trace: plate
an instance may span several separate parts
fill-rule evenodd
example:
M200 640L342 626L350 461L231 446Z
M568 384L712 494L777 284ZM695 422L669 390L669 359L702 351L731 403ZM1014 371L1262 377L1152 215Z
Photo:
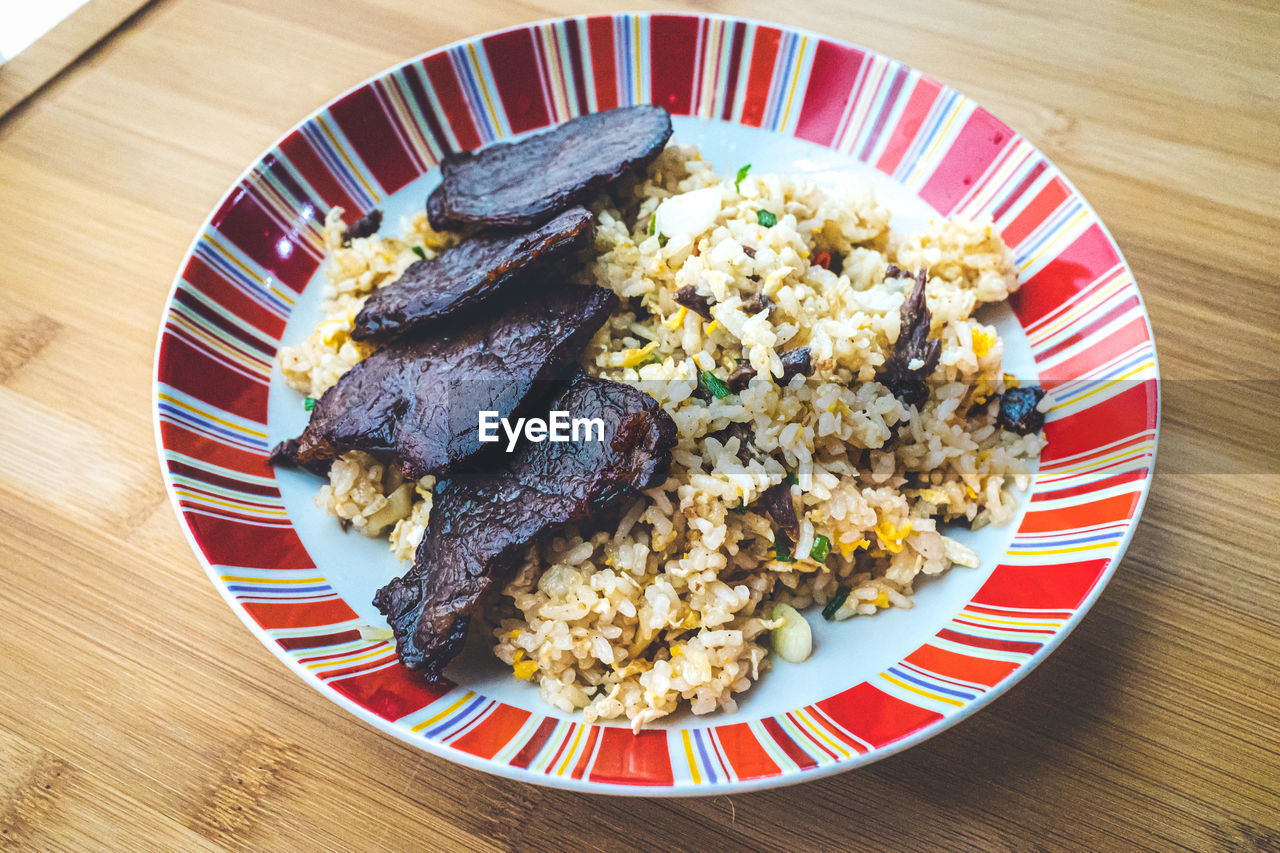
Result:
M793 28L717 15L622 14L549 20L468 39L415 58L346 92L291 129L237 180L197 235L172 286L157 345L154 398L156 435L167 488L187 538L216 588L251 631L298 676L360 719L429 752L512 779L590 791L654 796L724 793L797 782L869 763L920 742L978 710L1029 672L1071 631L1101 592L1125 551L1148 492L1158 433L1157 365L1149 322L1130 269L1093 209L1043 154L975 103L899 62L851 44ZM359 624L385 624L371 605L372 592L399 570L384 544L345 535L312 504L316 479L265 464L272 443L299 433L307 417L273 365L277 347L302 340L320 316L323 212L340 204L351 218L378 205L392 223L423 204L442 154L516 136L588 112L641 102L660 103L674 115L675 139L696 144L723 174L749 161L757 171L804 173L829 186L858 177L870 180L902 230L939 216L991 216L1015 255L1022 289L983 319L999 325L1009 370L1052 388L1046 448L1015 523L968 536L983 558L982 569L957 569L918 588L915 608L815 628L815 656L803 665L779 664L745 695L738 713L672 717L634 735L626 725L590 725L547 706L477 641L446 672L454 683L428 686L400 666L390 643L362 640Z

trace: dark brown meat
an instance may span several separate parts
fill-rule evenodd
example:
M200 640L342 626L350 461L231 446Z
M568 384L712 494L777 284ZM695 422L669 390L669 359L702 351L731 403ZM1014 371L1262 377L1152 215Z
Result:
M270 466L290 468L303 467L319 476L326 476L331 460L308 460L305 464L300 462L297 457L298 449L298 439L294 438L279 442L269 453L267 461ZM340 518L340 524L345 520Z
M429 224L437 230L450 230L458 226L447 225L448 217L444 204L444 186L440 185L428 195L425 207Z
M531 404L548 383L563 377L591 336L617 305L616 296L600 287L540 284L540 299L517 303L473 320L456 331L414 343L396 342L378 351L351 369L316 402L309 425L297 441L294 462L312 469L351 449L398 457L408 478L448 471L482 449L478 434L478 411L495 410L504 418L520 410L528 397Z
M919 406L927 398L928 390L925 381L937 366L941 351L941 341L930 338L931 313L927 306L925 291L927 272L922 268L916 274L914 286L901 307L899 334L893 349L881 372L880 381L887 387L905 404ZM917 358L923 363L914 369L909 364Z
M779 383L785 386L797 375L811 376L813 370L809 346L802 346L781 353L780 358L783 368L783 374Z
M779 528L790 537L792 541L798 539L800 531L800 525L797 517L792 499L790 485L784 482L770 487L762 494L761 499L767 511Z
M352 239L369 237L377 233L381 225L383 216L380 209L375 208L368 213L345 228L343 232L341 241L344 246L349 245Z
M451 229L474 223L512 227L536 225L567 207L585 201L628 173L641 169L656 158L672 133L670 115L659 106L639 105L585 115L519 141L493 145L478 151L450 154L442 161L442 183L427 201L428 218L435 229Z
M742 298L742 307L745 312L753 315L770 308L772 304L772 300L762 292L745 293Z
M550 411L567 411L570 418L601 418L605 425L603 441L524 443L493 474L445 479L437 485L430 521L410 572L379 590L373 604L387 617L396 637L400 661L432 680L438 680L445 665L461 650L470 618L487 595L507 581L531 544L571 523L583 521L615 507L621 498L660 483L666 478L676 434L675 424L652 397L635 388L605 380L582 377L550 404Z
M731 438L739 438L739 446L735 456L745 465L754 459L762 461L766 458L755 446L753 442L754 434L752 426L748 423L738 422L731 422L724 428L707 435L716 439L722 444L727 445Z
M1036 408L1046 393L1039 386L1029 385L1008 389L1001 395L997 421L1000 426L1022 435L1038 432L1044 426L1044 414Z
M288 439L278 443L269 453L267 460L268 464L273 466L292 467L297 464L297 455L298 443L297 439Z
M800 527L792 499L789 480L767 488L759 497L764 509L784 533L793 541L799 537ZM762 462L766 458L753 443L754 433L748 423L732 422L723 429L711 434L723 444L727 445L731 438L738 438L739 444L736 456L745 466L754 460Z
M686 285L678 290L674 295L674 301L692 311L707 320L712 320L712 315L710 311L711 301L709 297L698 294L694 285Z
M421 331L445 318L450 318L490 298L518 280L528 284L538 283L525 275L529 270L581 247L591 239L593 217L586 209L576 206L535 229L523 232L497 231L483 232L429 260L417 261L408 267L397 281L374 292L365 303L354 322L351 337L358 340L384 341Z
M783 352L779 355L783 368L783 374L778 384L785 386L797 375L811 376L813 370L810 349L806 345ZM730 391L738 393L745 389L756 376L756 371L745 362L737 365L726 380L726 384Z
M726 380L726 384L730 391L734 393L739 393L746 389L750 382L756 375L756 371L747 363L740 363L735 367Z

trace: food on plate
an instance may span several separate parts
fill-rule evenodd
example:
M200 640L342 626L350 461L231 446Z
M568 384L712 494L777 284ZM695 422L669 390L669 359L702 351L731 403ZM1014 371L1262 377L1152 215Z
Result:
M374 602L393 628L401 662L431 678L440 678L442 668L461 650L471 615L493 588L508 581L532 543L574 522L584 521L616 507L620 500L661 483L666 479L676 432L674 423L653 398L634 387L606 380L581 377L550 404L550 410L565 412L572 419L599 419L604 423L601 440L576 443L544 441L524 444L490 473L445 479L436 484L431 518L409 574L393 580L376 594Z
M543 281L529 272L590 243L592 220L590 212L575 206L534 229L523 231L493 230L474 235L443 254L411 264L395 282L374 292L357 314L349 336L358 341L384 341L420 331L484 302L509 286L535 286ZM542 295L536 292L528 295L535 300Z
M348 247L353 239L370 237L377 233L381 226L383 215L380 209L374 208L342 231L341 238L341 244Z
M998 421L1001 427L1023 435L1039 432L1044 425L1044 415L1039 406L1045 395L1044 390L1037 386L1010 387L1000 397Z
M479 150L448 154L441 163L442 184L429 197L427 210L432 228L446 230L472 224L527 227L541 222L565 208L593 197L622 177L641 169L659 155L672 133L670 115L659 106L637 105L586 115L513 143L498 143Z
M919 269L914 276L907 277L915 282L902 304L898 336L880 374L880 380L903 402L909 405L919 405L928 395L927 379L937 367L941 353L941 340L930 337L932 316L928 307L925 292L927 281L926 269ZM899 269L896 278L905 278Z
M789 384L792 378L797 375L810 376L813 370L810 350L806 345L778 353L782 368L782 375L777 381L784 386ZM756 370L743 360L735 366L726 379L726 386L732 393L740 393L757 375Z
M313 470L352 450L393 457L410 480L446 472L485 448L477 432L477 411L492 410L507 418L554 379L566 377L587 341L617 304L616 297L603 289L544 282L529 287L536 296L495 306L456 330L388 345L356 364L314 403L309 424L294 445L280 448L277 456Z
M551 704L591 721L624 718L637 728L685 707L697 714L736 708L736 699L778 659L803 661L814 642L804 615L836 621L911 605L917 583L953 568L978 566L978 556L950 529L1008 523L1042 446L1043 392L1005 377L1001 336L976 313L982 304L1002 301L1019 286L1010 251L988 221L943 220L909 233L890 229L891 214L864 184L834 194L806 180L741 168L719 175L694 147L670 141L666 113L646 106L576 120L548 132L445 161L443 188L400 237L370 236L343 243L340 210L325 222L330 258L326 321L303 343L280 354L285 381L310 396L340 383L314 407L315 445L331 462L316 504L367 535L386 537L398 559L416 557L411 572L378 593L406 664L433 678L456 652L469 622L480 619L491 632L494 653ZM323 431L347 404L382 412L382 382L347 378L388 351L426 354L441 333L418 330L382 349L350 339L355 314L412 263L412 247L432 255L466 251L443 228L470 221L528 227L580 202L594 219L594 246L563 272L585 293L611 296L552 361L587 373L559 401L577 407L576 394L624 395L645 413L641 434L616 424L609 446L512 440L512 452L476 456L467 475L435 481L455 456L424 464L430 441L463 440L451 430L409 430L415 441L335 442ZM504 288L491 304L531 312L548 284ZM422 400L431 383L405 394L391 381L391 398ZM637 447L649 454L648 474L630 465ZM523 405L555 408L535 387ZM396 367L414 377L426 374L409 359ZM398 431L420 415L398 411ZM487 346L502 346L496 324Z

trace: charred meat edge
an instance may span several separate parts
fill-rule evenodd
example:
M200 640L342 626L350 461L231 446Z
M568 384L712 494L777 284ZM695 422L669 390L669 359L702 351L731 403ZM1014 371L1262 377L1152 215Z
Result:
M479 305L484 304L506 290L521 286L534 291L543 279L530 272L589 243L594 219L585 208L573 207L540 226L521 232L497 229L480 232L433 258L416 261L405 269L398 280L371 293L356 317L350 336L360 341L384 341L417 333Z

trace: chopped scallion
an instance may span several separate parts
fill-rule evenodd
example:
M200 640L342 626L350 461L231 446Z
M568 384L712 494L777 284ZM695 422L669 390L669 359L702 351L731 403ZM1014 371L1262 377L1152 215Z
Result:
M822 613L825 620L831 620L840 609L845 602L850 592L850 588L841 586L837 591L833 597L829 600L823 608Z
M795 558L792 554L785 540L779 537L775 539L774 545L775 549L774 559L779 562L790 563L795 562Z
M654 350L645 355L643 359L633 366L637 368L649 364L659 364L663 362L665 357L663 354Z
M315 405L317 401L316 398L310 397L306 397L303 402L303 407L305 411L310 412L313 410Z
M739 169L736 175L735 182L734 181L735 192L740 192L740 184L747 175L751 168L751 164L746 164Z
M730 395L730 390L724 383L713 374L705 370L701 370L699 376L701 383L706 390L718 399L722 399Z
M647 228L647 236L653 236L656 232L656 210L651 216Z
M828 537L819 533L815 538L810 553L810 558L820 563L825 561L830 551L830 541Z
M412 251L421 259L426 260L426 256L425 251L423 247L417 246L413 246Z
M659 247L662 248L666 246L668 242L668 237L665 235L660 233L657 235Z
M772 227L777 224L777 219L776 215L769 211L763 209L758 211L757 216L758 224L764 227Z
M789 472L787 476L784 481L785 485L791 486L798 485L798 474L795 472Z

